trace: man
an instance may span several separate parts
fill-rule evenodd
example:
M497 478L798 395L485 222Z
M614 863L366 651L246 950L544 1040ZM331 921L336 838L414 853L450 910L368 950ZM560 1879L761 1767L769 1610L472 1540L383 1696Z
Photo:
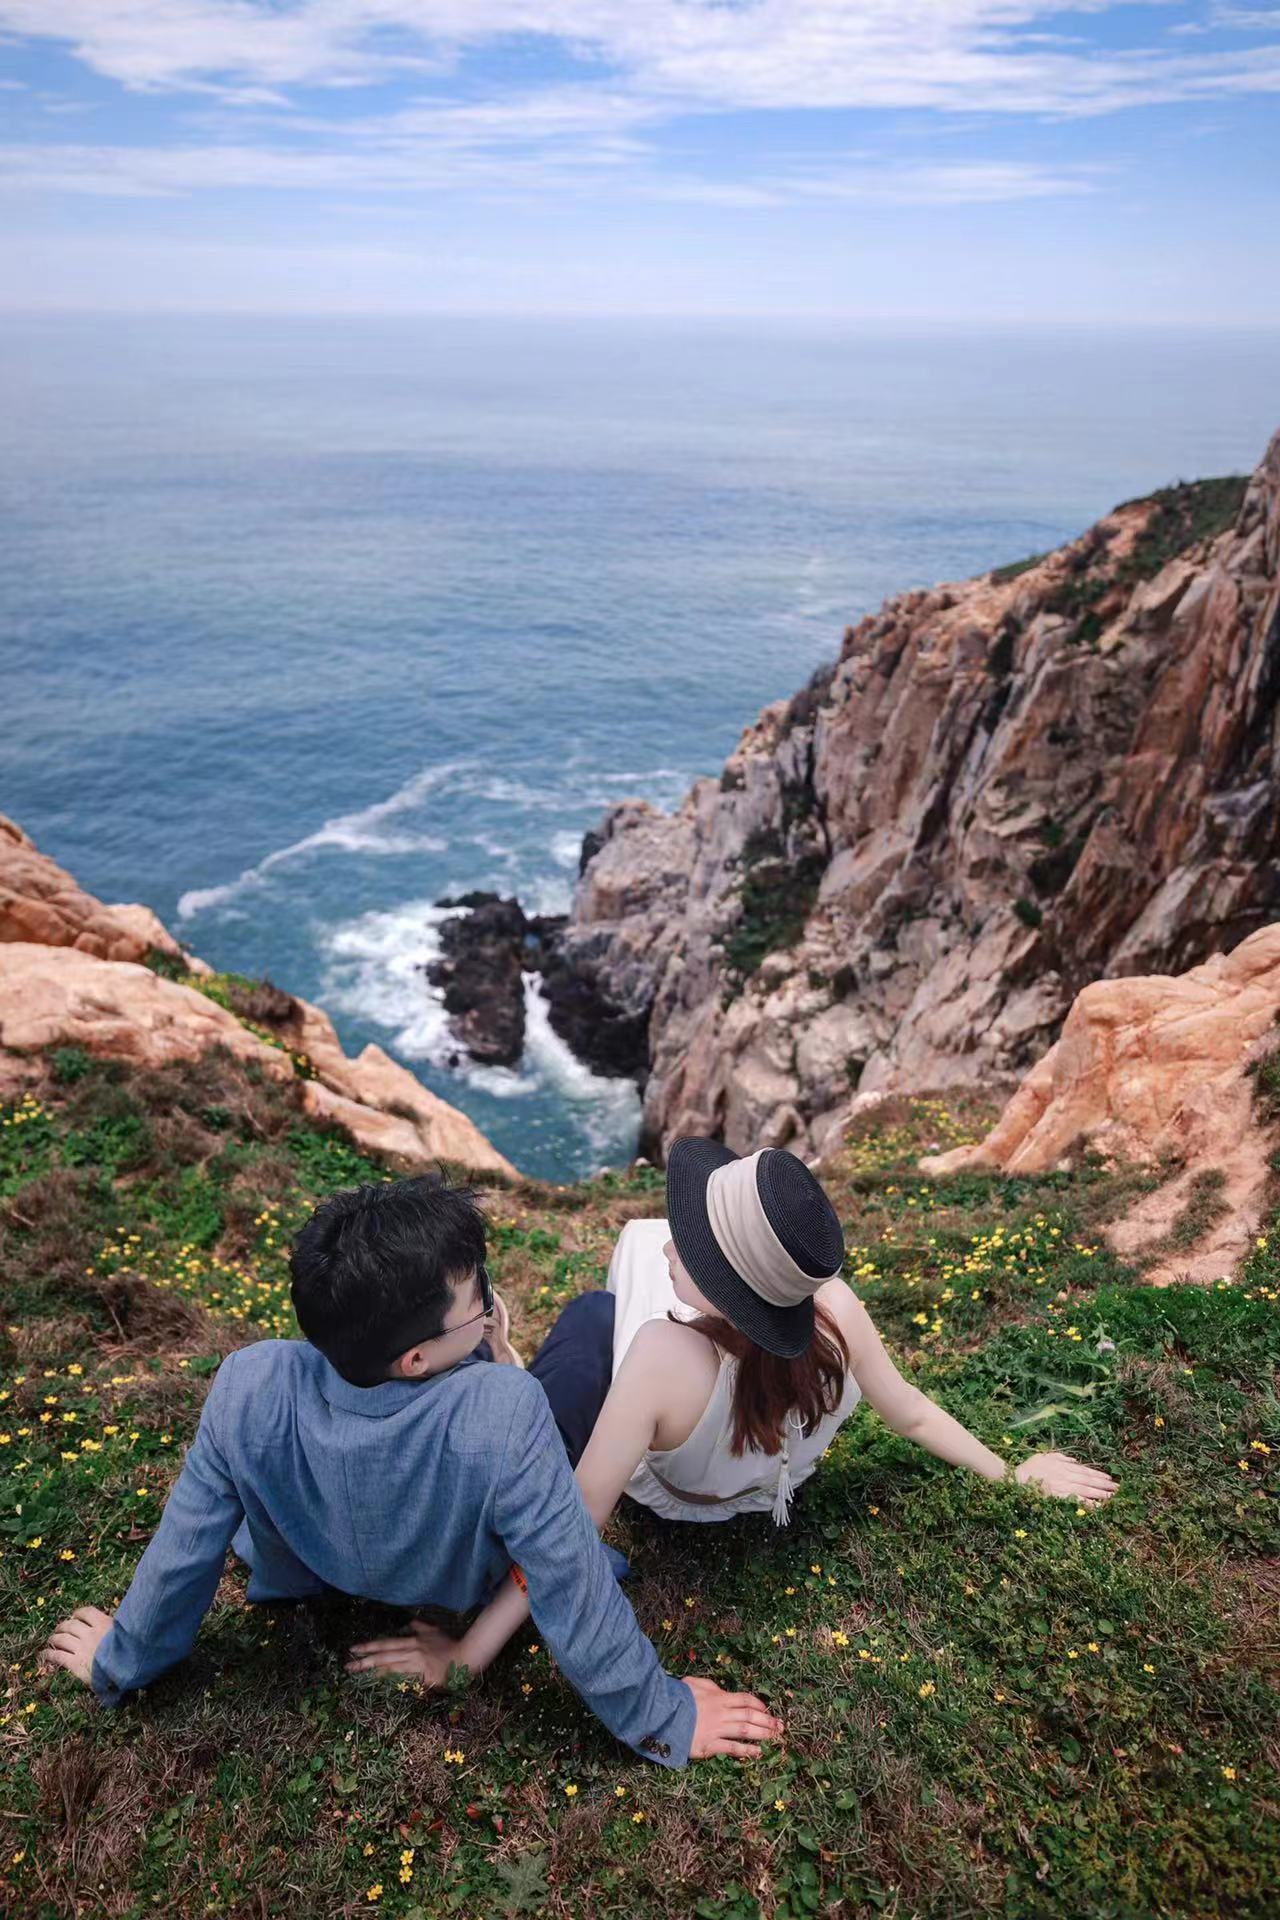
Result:
M578 1488L542 1384L517 1366L482 1364L477 1354L494 1301L485 1263L485 1221L472 1192L423 1177L338 1193L315 1210L291 1249L292 1295L305 1342L267 1340L229 1355L218 1371L180 1476L116 1616L85 1607L54 1629L45 1657L81 1678L108 1706L159 1676L189 1654L232 1545L250 1567L250 1602L307 1597L332 1588L399 1606L470 1610L511 1576L526 1585L534 1622L562 1671L605 1725L635 1751L671 1768L717 1752L751 1757L782 1729L755 1696L725 1693L707 1678L676 1680L664 1672L622 1593Z

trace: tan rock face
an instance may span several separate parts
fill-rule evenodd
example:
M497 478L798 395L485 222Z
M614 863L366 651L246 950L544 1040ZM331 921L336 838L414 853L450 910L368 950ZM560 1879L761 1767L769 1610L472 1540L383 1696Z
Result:
M10 1098L30 1074L26 1057L49 1048L76 1043L95 1055L151 1066L197 1057L216 1044L278 1078L293 1078L292 1052L308 1054L316 1077L304 1084L304 1109L318 1118L341 1121L359 1146L398 1155L409 1170L445 1160L470 1169L518 1177L513 1166L462 1113L437 1096L377 1046L368 1045L354 1061L344 1054L328 1015L305 1001L278 994L284 1014L274 1028L286 1051L265 1043L230 1012L193 988L161 977L139 962L151 947L178 958L182 951L150 909L140 906L106 907L84 892L13 823L0 816L0 1096ZM187 959L190 972L207 975L211 971L203 961Z
M633 800L612 810L578 890L567 943L576 963L628 1011L649 1010L651 1076L645 1097L646 1149L661 1152L680 1131L714 1132L741 1151L770 1140L813 1155L835 1134L853 1092L1014 1082L1055 1039L1078 990L1091 980L1188 967L1280 916L1280 434L1244 492L1212 483L1121 507L1072 544L1023 568L899 596L847 633L841 658L791 701L769 707L745 733L719 780L701 779L670 817Z
M66 871L40 852L15 822L0 814L0 942L23 942L72 947L101 959L139 961L151 947L176 958L180 948L151 909L139 905L107 906L82 890Z
M1164 1256L1151 1277L1209 1279L1228 1272L1247 1249L1262 1217L1271 1144L1255 1121L1249 1062L1266 1046L1280 1043L1280 924L1271 925L1180 977L1150 976L1096 982L1079 993L1056 1043L1028 1076L985 1141L920 1161L923 1170L934 1175L971 1167L1000 1167L1016 1173L1050 1169L1080 1142L1118 1158L1152 1163L1171 1156L1183 1163L1183 1175L1140 1203L1110 1235L1120 1252L1139 1253L1161 1239L1185 1203L1192 1179L1209 1168L1223 1172L1226 1213L1208 1240L1188 1254Z

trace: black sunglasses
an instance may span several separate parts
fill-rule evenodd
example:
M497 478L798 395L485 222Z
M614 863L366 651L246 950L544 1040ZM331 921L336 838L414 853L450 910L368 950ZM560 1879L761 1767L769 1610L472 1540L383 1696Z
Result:
M474 1323L475 1319L483 1319L494 1311L494 1295L491 1278L485 1263L481 1263L477 1271L482 1303L482 1310L450 1328L442 1328L435 1337L443 1337L447 1334L453 1334Z

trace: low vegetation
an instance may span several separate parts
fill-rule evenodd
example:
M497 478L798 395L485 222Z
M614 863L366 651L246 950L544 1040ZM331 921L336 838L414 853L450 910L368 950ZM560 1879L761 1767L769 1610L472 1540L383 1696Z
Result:
M783 1532L760 1520L674 1529L632 1510L619 1525L637 1613L672 1671L696 1670L760 1690L787 1720L787 1744L746 1765L720 1760L674 1776L630 1757L581 1709L531 1628L480 1683L440 1697L342 1673L345 1647L398 1617L357 1601L251 1610L232 1564L190 1662L114 1714L36 1660L49 1625L78 1604L118 1599L156 1520L219 1358L245 1340L293 1333L285 1277L289 1234L323 1193L389 1172L302 1119L300 1083L278 1084L223 1056L147 1074L62 1049L0 1117L0 1562L5 1650L0 1908L13 1917L183 1915L701 1916L701 1920L795 1920L795 1916L1266 1916L1280 1884L1276 1493L1280 1438L1280 1229L1264 1231L1241 1271L1207 1288L1144 1288L1107 1250L1100 1227L1148 1177L1092 1163L1036 1177L919 1175L917 1155L978 1134L990 1116L977 1103L903 1102L863 1121L829 1176L850 1244L848 1274L912 1376L1009 1456L1060 1446L1116 1471L1122 1492L1094 1514L967 1478L922 1455L863 1410L847 1423ZM528 1348L576 1291L599 1284L619 1225L662 1208L661 1175L642 1167L574 1187L491 1185L493 1264Z

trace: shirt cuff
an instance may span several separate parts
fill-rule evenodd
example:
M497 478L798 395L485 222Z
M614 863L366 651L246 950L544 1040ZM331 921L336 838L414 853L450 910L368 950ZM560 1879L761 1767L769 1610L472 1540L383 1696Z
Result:
M665 1728L663 1739L649 1736L635 1745L643 1757L669 1769L680 1769L688 1764L696 1720L696 1705L690 1688L682 1681L666 1676L672 1695L673 1717Z
M122 1703L127 1690L119 1686L111 1677L107 1669L105 1657L110 1645L113 1630L109 1630L100 1643L91 1668L91 1687L100 1704L105 1707L116 1707Z

